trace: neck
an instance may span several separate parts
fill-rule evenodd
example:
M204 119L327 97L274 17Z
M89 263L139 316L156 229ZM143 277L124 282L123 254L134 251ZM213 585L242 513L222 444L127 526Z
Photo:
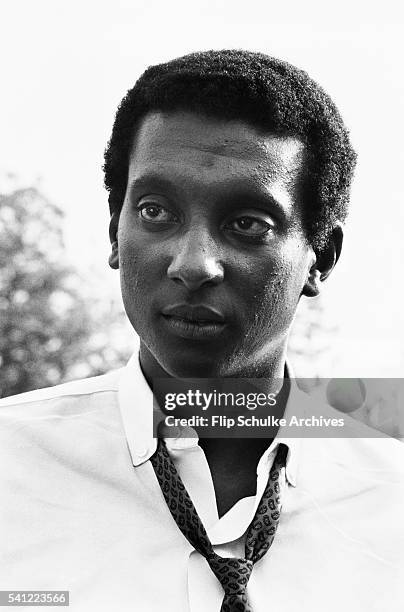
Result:
M213 461L220 458L220 463L224 465L237 464L241 459L244 464L250 463L256 467L259 458L271 442L273 438L233 438L229 437L225 439L212 437L206 438L202 437L204 432L196 427L199 437L199 444L204 450L208 458ZM267 393L273 393L277 394L276 406L272 409L272 413L279 418L283 416L289 392L289 385L284 385L285 357L283 353L275 356L268 356L265 367L260 368L256 366L253 374L250 370L241 372L238 378L263 378L260 391ZM143 343L140 345L140 362L143 373L149 385L153 389L153 380L159 378L177 378L162 367ZM180 417L189 416L189 408L182 413L176 408L176 416ZM164 403L157 397L158 404L163 407ZM229 382L229 378L234 378L234 375L228 378L223 380ZM216 378L215 384L218 382Z

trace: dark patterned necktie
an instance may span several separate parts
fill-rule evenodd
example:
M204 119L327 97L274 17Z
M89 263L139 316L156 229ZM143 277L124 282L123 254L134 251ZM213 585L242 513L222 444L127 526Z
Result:
M156 453L150 459L154 469L168 507L179 528L190 543L199 553L205 557L213 572L220 582L224 590L225 594L220 612L253 612L248 600L246 589L254 564L265 554L272 544L279 521L281 508L280 489L279 479L281 470L285 465L286 461L287 448L284 444L280 444L268 478L268 482L255 515L247 531L245 546L245 558L223 558L215 553L201 520L186 490L170 456L163 440L159 439Z

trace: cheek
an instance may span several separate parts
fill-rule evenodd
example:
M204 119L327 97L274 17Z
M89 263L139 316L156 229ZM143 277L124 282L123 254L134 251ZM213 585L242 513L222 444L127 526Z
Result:
M291 252L284 253L282 257L272 258L271 265L263 264L260 271L259 282L255 283L252 293L251 307L255 312L255 322L264 326L270 326L275 325L281 329L291 324L306 278L305 254L299 249L291 249Z
M140 246L132 237L127 237L122 233L118 235L119 255L119 261L121 292L124 305L129 318L133 324L133 322L143 310L142 305L145 300L146 290L149 283L153 283L150 273L150 266L147 262L147 257L144 250Z
M119 246L119 256L120 274L122 290L124 292L130 290L136 294L140 279L139 278L139 274L142 265L140 260L140 256L138 250L132 242L120 237L118 242Z

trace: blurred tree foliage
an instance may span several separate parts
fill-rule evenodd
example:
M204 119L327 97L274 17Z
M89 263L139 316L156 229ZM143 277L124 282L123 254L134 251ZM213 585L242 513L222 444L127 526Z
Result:
M107 300L89 294L91 290L72 267L67 266L62 234L63 214L60 209L50 202L35 188L18 189L6 195L0 195L0 398L36 388L53 385L75 377L100 374L111 368L120 366L126 359L129 351L126 347L121 350L112 348L109 341L115 325L121 326L122 316L111 299Z

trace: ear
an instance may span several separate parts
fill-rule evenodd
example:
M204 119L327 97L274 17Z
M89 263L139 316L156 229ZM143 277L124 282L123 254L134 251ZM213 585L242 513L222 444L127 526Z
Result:
M109 264L112 269L119 269L118 239L117 236L118 227L119 219L119 213L113 212L111 215L109 227L109 235L112 249L108 260Z
M302 294L308 297L314 297L320 294L321 287L321 283L328 278L339 259L342 247L343 237L343 231L342 224L338 222L334 228L325 247L319 252L315 252L315 260L310 269L308 277L303 289Z

